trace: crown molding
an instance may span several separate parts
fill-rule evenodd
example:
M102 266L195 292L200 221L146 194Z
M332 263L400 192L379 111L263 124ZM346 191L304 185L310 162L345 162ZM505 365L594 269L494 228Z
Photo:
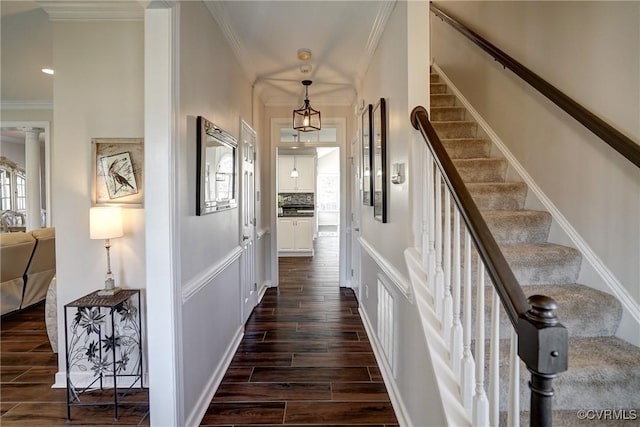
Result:
M378 11L369 35L365 49L365 54L359 66L361 72L360 75L364 77L385 29L389 18L393 10L397 0L391 0L389 1L382 1L378 3Z
M36 1L48 15L51 21L94 21L98 20L117 21L144 21L144 8L143 3L136 1L83 1L61 0Z
M23 101L13 100L6 101L2 100L4 101L0 101L0 108L3 110L53 110L53 100L27 100Z
M251 65L250 57L246 50L242 45L233 27L223 4L225 2L206 0L204 2L211 15L218 24L220 29L250 82L255 82L257 78L257 74Z

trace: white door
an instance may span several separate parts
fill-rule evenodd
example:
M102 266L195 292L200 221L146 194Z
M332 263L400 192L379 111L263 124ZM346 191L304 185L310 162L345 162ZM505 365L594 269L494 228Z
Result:
M360 217L362 194L362 184L361 177L359 148L360 146L359 139L355 139L352 143L352 152L355 155L349 159L348 166L351 185L351 200L350 215L351 225L350 266L351 286L361 302L362 300L360 281L360 263L361 257L359 237L360 239Z
M256 132L242 119L240 125L240 153L241 171L240 184L241 192L240 196L241 200L240 212L241 222L241 245L243 249L241 260L241 273L242 319L244 324L249 317L258 300L257 285L255 271L256 259L255 236L255 178L254 174L256 157Z

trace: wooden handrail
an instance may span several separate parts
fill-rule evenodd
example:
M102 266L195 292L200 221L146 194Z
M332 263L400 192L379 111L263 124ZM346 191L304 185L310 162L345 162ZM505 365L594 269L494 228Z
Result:
M621 133L610 125L548 82L462 23L432 3L429 8L436 15L481 48L490 55L504 67L509 69L575 119L635 165L640 168L640 145Z
M529 308L526 297L475 203L467 188L429 120L427 111L424 107L418 106L411 112L411 122L414 128L421 131L433 156L434 160L442 172L442 176L474 242L480 256L485 265L488 274L495 286L499 296L513 326L517 330L519 318L525 315Z

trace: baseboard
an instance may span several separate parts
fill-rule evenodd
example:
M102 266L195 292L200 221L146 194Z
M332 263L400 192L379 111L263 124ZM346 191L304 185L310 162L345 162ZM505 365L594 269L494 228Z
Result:
M408 411L403 401L393 374L392 370L387 361L380 343L377 338L375 329L373 328L365 310L364 311L361 306L358 310L362 319L366 332L371 344L377 364L380 368L383 378L386 387L397 419L400 426L414 426L410 419Z
M576 249L581 252L584 258L600 279L607 290L619 300L625 312L617 336L628 341L636 346L640 346L640 335L636 333L640 325L640 306L610 270L538 185L491 127L474 108L437 64L433 63L433 67L451 91L463 105L497 148L520 178L529 188L538 200L551 215L556 224L561 228ZM635 325L624 324L630 321Z
M244 335L244 326L240 326L232 342L227 349L224 356L215 371L210 378L205 388L193 409L185 421L185 426L198 426L203 418L221 382Z

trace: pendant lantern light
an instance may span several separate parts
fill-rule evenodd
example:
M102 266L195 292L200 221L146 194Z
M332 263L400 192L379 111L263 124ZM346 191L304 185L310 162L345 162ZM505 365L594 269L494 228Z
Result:
M305 87L305 97L304 104L299 108L293 110L293 128L300 131L305 132L313 131L321 129L321 116L320 111L314 109L310 106L310 102L308 96L308 87L312 84L312 80L305 80L301 82Z

